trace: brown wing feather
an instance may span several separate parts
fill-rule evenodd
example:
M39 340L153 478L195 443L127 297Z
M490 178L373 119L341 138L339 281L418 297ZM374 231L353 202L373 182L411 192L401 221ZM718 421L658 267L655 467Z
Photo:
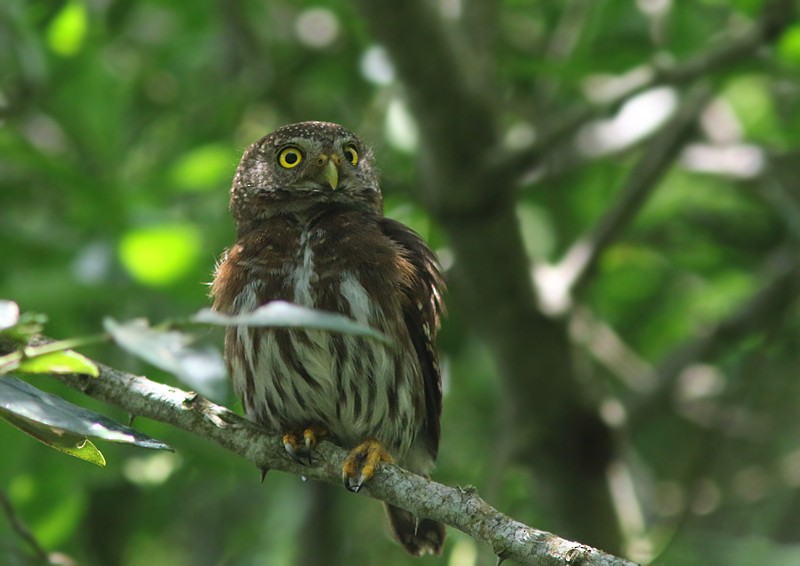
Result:
M416 232L396 221L384 218L381 222L381 231L401 247L407 260L413 265L415 272L408 285L401 288L406 298L403 302L403 312L404 320L419 360L423 376L426 420L423 430L431 455L435 458L437 454L440 435L440 420L442 400L441 377L435 343L441 317L446 313L442 297L445 290L445 285L436 256L426 243Z

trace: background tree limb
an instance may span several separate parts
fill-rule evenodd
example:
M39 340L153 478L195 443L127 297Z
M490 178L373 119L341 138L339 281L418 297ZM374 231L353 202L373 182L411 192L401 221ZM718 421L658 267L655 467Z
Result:
M497 104L490 104L498 95L491 69L458 56L458 35L431 3L420 0L401 2L356 0L356 4L391 57L420 130L423 198L446 232L456 261L450 274L453 301L492 353L507 395L507 434L513 435L514 459L529 465L548 487L550 515L574 537L616 552L622 549L617 517L609 493L606 473L613 459L614 434L598 415L596 403L581 386L573 361L572 346L565 321L542 311L530 274L531 259L527 257L516 212L516 195L519 175L534 168L540 152L553 151L553 143L512 154L502 149L499 130L502 115ZM708 89L693 91L679 113L652 144L630 176L619 205L603 219L582 262L569 255L566 264L573 266L568 286L580 285L603 249L628 224L686 140L696 117L710 97ZM547 140L561 139L593 117L595 113L655 85L687 83L750 55L760 46L772 40L786 24L794 6L783 0L769 3L754 27L674 67L651 66L634 82L601 105L569 115L565 126L559 126ZM586 252L582 242L572 249Z

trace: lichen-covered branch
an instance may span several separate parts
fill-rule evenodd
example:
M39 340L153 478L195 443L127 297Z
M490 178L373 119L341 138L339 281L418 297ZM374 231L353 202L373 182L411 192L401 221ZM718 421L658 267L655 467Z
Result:
M280 439L244 418L195 394L98 364L101 373L98 378L70 375L55 377L63 383L88 395L113 405L133 415L149 418L172 425L215 443L252 462L261 469L274 469L337 485L341 484L341 467L347 451L328 442L321 443L313 466L302 466L286 455ZM632 566L631 562L604 553L592 548L522 524L502 514L480 498L474 488L445 486L394 466L382 466L361 493L407 509L418 515L444 522L489 545L498 556L514 560L522 564L549 565L580 564L584 566Z

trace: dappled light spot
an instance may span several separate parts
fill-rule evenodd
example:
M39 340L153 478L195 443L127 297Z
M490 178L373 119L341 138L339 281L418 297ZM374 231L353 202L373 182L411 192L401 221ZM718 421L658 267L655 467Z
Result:
M669 10L673 0L637 0L636 4L639 10L646 15L655 16L661 15Z
M679 374L676 392L677 396L680 401L689 401L717 396L725 389L725 382L724 377L719 368L708 364L692 364Z
M91 285L96 285L105 281L109 274L113 256L113 251L108 243L104 242L92 242L82 248L78 253L72 263L71 268L74 278L81 283Z
M578 137L578 150L589 156L598 156L620 150L653 133L672 115L676 108L678 100L674 89L670 87L660 87L645 92L632 98L624 104L616 116L610 119L593 122L582 129Z
M719 146L704 144L690 144L684 151L682 155L682 164L693 171L727 176L746 179L755 177L762 173L766 164L766 160L763 150L752 144L734 144Z
M455 542L449 557L448 566L474 566L477 562L478 556L477 547L473 539L462 536L460 532L458 535L453 535Z
M325 8L311 8L302 12L297 19L295 23L295 31L300 42L309 47L320 49L325 48L332 44L338 36L339 32L339 24L335 15L332 11Z
M447 19L456 20L461 17L463 9L462 0L439 0L441 15Z
M515 122L506 132L504 138L504 142L507 148L513 150L519 150L531 146L534 142L536 138L536 130L529 122Z
M123 473L126 479L132 483L143 486L148 485L159 485L163 483L176 471L181 467L181 459L178 454L171 452L162 452L139 457L132 457L126 460L123 469Z
M662 481L655 486L654 493L654 508L657 514L663 517L675 517L682 513L686 504L686 494L685 490L678 482L672 481Z
M384 48L377 45L373 45L365 51L360 60L360 70L365 79L372 83L380 85L389 85L394 79L395 74L393 66Z
M702 479L697 482L692 491L692 499L690 505L691 511L697 515L707 515L716 511L720 504L722 499L722 493L717 483L709 479Z
M419 136L417 126L412 116L403 102L398 99L394 99L389 105L386 116L386 131L387 141L396 149L411 153L417 149Z

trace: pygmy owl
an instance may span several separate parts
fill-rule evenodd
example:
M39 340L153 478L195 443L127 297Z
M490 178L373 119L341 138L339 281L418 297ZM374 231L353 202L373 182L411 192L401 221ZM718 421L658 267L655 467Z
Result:
M444 285L436 257L417 232L383 215L381 193L371 151L355 134L333 123L307 122L283 126L246 149L232 183L230 206L237 229L236 243L222 256L212 287L215 310L229 314L248 312L274 299L341 314L383 332L394 343L391 347L369 338L302 329L228 328L225 341L225 356L233 386L250 418L281 435L288 454L306 464L318 439L323 435L351 451L342 468L345 487L358 492L380 462L392 462L426 476L435 464L440 436L441 382L434 340L444 308L442 300ZM440 553L445 534L443 525L389 505L385 506L394 536L411 554Z

